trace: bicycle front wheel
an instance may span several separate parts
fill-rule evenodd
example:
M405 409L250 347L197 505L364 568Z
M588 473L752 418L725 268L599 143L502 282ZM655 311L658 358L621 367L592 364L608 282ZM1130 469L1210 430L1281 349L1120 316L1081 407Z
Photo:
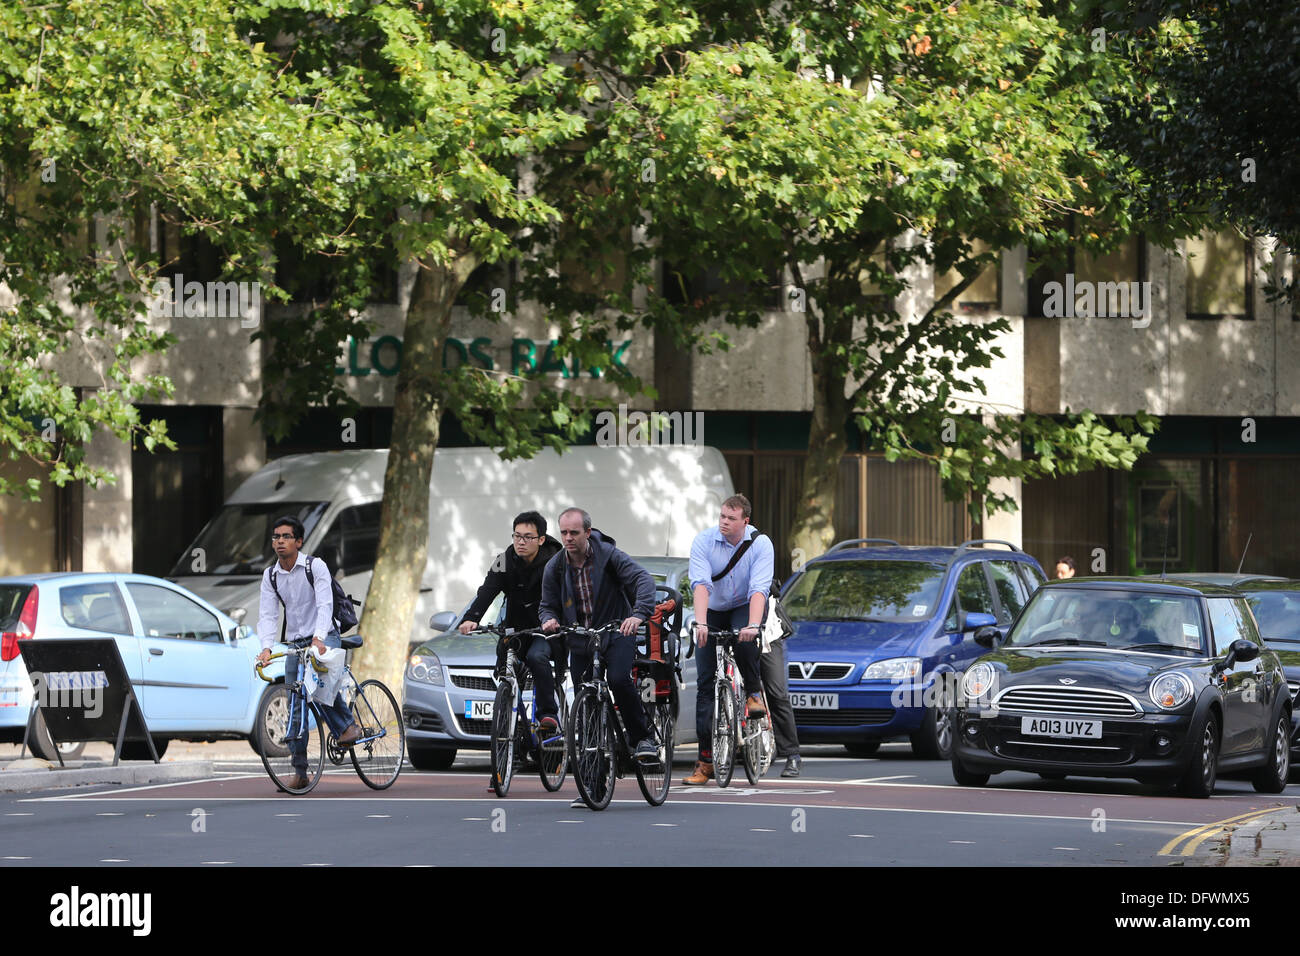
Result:
M761 777L763 772L761 768L764 727L766 718L758 719L747 719L744 725L742 755L746 776L750 785L756 785Z
M400 710L391 692L381 681L370 679L359 685L352 707L354 717L361 730L361 737L349 751L354 768L363 782L372 789L383 790L392 785L400 773L405 751L405 732Z
M665 800L670 788L675 729L672 713L672 701L666 699L650 705L648 709L658 753L653 761L635 760L635 767L638 783L645 799L651 806L660 806Z
M591 687L584 687L577 693L570 722L569 735L569 759L580 797L592 811L604 809L610 802L615 784L615 725L612 707Z
M513 777L516 747L514 722L516 717L514 690L508 679L503 679L497 688L491 727L490 746L492 786L497 796L503 798L507 795Z
M325 757L324 733L315 712L302 694L290 691L286 698L268 694L262 701L256 723L259 736L259 752L266 772L280 789L290 794L304 794L311 791L320 779ZM291 786L299 777L292 751L291 729L304 752L299 761L302 768L303 786Z
M735 697L733 690L729 682L719 683L715 691L715 713L713 725L713 756L715 777L719 786L724 788L728 786L732 778L735 762L735 744L738 730Z
M556 792L562 787L567 771L567 746L565 729L562 725L557 731L548 735L539 730L538 741L539 771L544 788L549 792ZM563 687L557 687L558 707L558 716L563 720L567 713Z

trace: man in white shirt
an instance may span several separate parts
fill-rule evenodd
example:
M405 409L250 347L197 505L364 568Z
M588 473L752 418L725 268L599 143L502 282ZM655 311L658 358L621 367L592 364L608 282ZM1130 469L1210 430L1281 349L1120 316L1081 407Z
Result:
M330 572L324 561L312 557L312 583L307 581L307 557L300 553L305 529L297 518L287 516L274 521L271 546L279 559L263 572L260 598L258 632L263 648L257 659L264 664L270 657L281 604L285 613L285 636L291 640L313 635L312 647L320 654L342 645L340 635L333 622L333 598ZM290 696L287 743L296 777L287 783L292 790L307 786L306 736L302 731L305 716L300 697ZM340 695L333 703L319 708L340 746L349 747L362 735ZM285 684L292 685L297 679L298 657L291 653L286 657ZM274 586L270 575L276 574Z

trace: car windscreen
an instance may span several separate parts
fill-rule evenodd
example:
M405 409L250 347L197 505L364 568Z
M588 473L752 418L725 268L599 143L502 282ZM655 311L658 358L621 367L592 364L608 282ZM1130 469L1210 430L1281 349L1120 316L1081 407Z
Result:
M1260 633L1266 644L1271 645L1275 642L1286 645L1300 645L1300 591L1268 591L1247 594L1247 598L1258 623ZM1296 646L1287 646L1289 650L1300 649Z
M276 558L271 546L272 523L278 518L289 516L297 517L304 525L306 536L310 534L326 508L326 502L290 502L262 503L226 504L182 554L171 572L172 577L199 575L258 574Z
M1036 592L1009 634L1007 646L1087 646L1192 656L1207 656L1206 639L1198 602L1195 597L1116 589L1046 587Z
M820 620L917 621L931 617L935 613L946 569L944 565L925 562L863 560L859 561L830 561L808 565L780 601L792 620Z

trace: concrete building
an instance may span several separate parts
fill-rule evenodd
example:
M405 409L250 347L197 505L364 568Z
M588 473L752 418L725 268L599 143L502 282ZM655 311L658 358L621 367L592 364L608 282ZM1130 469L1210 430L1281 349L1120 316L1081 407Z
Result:
M998 340L1004 354L983 377L997 408L1055 415L1086 409L1108 416L1149 412L1165 421L1150 450L1131 473L1105 471L1008 487L1021 509L973 524L961 503L944 502L935 473L919 462L892 463L854 448L842 463L835 522L839 536L891 537L906 543L946 543L980 535L1022 543L1049 571L1060 554L1072 553L1084 574L1158 571L1163 554L1170 570L1234 569L1248 535L1254 535L1245 569L1300 576L1300 503L1291 491L1300 457L1300 325L1290 304L1269 302L1265 293L1266 243L1222 233L1202 236L1165 251L1135 238L1109 257L1071 256L1059 276L1035 267L1022 248L1008 250L954 304L954 312L975 323L1006 317L1011 329ZM165 417L178 450L150 454L100 436L90 456L119 477L112 487L51 489L38 504L0 498L0 574L65 568L167 572L226 495L263 462L290 452L387 445L406 303L413 274L396 270L370 310L377 329L368 341L342 343L336 374L364 406L353 421L313 411L286 441L269 444L253 417L263 378L261 345L248 339L260 322L294 322L298 306L262 306L240 316L165 314L152 318L177 335L177 345L140 366L170 375L176 394L167 404L142 407L144 417ZM660 409L704 412L704 442L725 450L736 484L756 503L755 525L773 534L782 555L796 500L813 398L803 316L775 306L757 331L732 332L732 350L708 355L678 354L641 329L614 343L617 361L658 388ZM621 401L603 373L560 363L550 347L556 331L538 310L524 306L493 321L460 313L443 360L546 376L562 386ZM901 310L922 310L957 281L919 269ZM68 385L91 390L99 380L91 361L67 356L58 367ZM207 281L201 256L161 229L156 241L183 248L178 273ZM40 477L32 466L5 462L5 474ZM455 422L446 422L444 443L466 443Z

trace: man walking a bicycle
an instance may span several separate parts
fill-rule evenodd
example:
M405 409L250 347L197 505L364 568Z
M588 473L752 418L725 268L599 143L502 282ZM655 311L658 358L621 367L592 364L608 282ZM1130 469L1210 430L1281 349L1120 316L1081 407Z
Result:
M320 654L341 646L341 637L333 622L333 600L331 572L323 560L312 557L312 583L307 581L307 556L300 552L305 528L296 517L287 516L274 520L271 544L279 560L264 570L262 577L257 631L263 646L257 660L264 665L270 658L281 603L285 609L281 641L313 636L312 647ZM286 745L290 751L292 767L296 777L288 782L289 789L295 790L307 787L306 716L299 698L291 694ZM351 747L361 736L361 731L341 697L337 695L333 703L319 708L341 748ZM298 657L291 653L286 657L285 684L291 686L298 680ZM271 577L273 571L277 574L274 586Z
M543 631L554 633L565 624L593 628L620 621L619 632L610 636L604 653L609 685L639 759L653 759L658 752L632 677L636 648L635 634L654 609L655 588L652 576L598 530L592 529L590 514L574 506L559 514L559 531L564 550L549 561L543 575L540 617ZM575 686L588 679L593 659L588 644L584 641L571 647L570 667Z
M496 558L459 628L461 635L472 633L496 596L504 592L506 600L505 626L516 631L534 630L540 626L539 611L542 594L542 575L549 561L561 551L560 543L546 534L547 522L537 511L527 511L518 515L513 522L513 545ZM519 650L533 676L535 691L535 705L539 724L545 729L553 731L558 727L554 673L549 642L542 636L536 635ZM505 659L505 638L498 642L497 671L502 671Z
M696 617L695 636L697 645L696 718L699 755L694 772L682 781L686 785L703 785L714 778L712 746L712 721L714 708L716 659L715 640L708 630L739 630L735 653L747 696L747 715L752 718L764 717L758 636L765 616L767 598L774 572L774 550L770 539L756 531L749 522L752 508L746 496L736 494L723 501L718 525L699 532L692 545L689 568Z

